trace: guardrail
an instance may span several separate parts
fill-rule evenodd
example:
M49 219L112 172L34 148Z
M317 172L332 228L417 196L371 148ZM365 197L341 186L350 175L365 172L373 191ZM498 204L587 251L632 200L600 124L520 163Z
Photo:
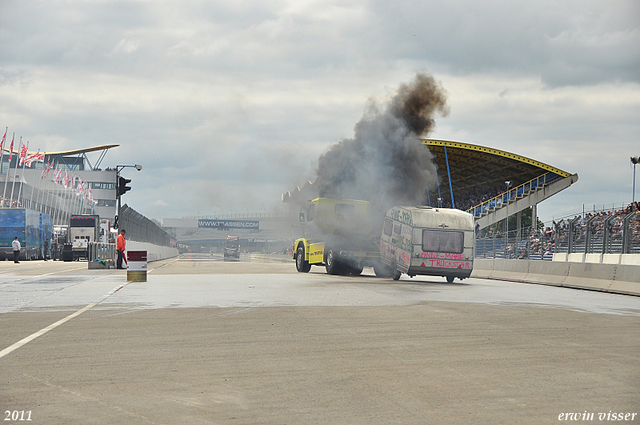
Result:
M480 217L500 208L516 199L528 196L529 193L534 192L549 184L561 176L554 173L545 173L545 174L524 183L516 187L467 210L470 213L475 217Z
M114 259L117 257L116 250L116 245L109 243L88 243L88 261L92 262L95 260L101 260Z

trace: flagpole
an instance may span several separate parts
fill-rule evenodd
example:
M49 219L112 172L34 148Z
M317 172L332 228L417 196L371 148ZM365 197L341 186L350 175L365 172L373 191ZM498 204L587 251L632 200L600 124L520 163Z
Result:
M0 143L0 173L3 162L4 150L4 143L6 139L6 135L8 130L7 126L4 134ZM4 196L0 202L0 207L2 207L4 202ZM9 170L9 166L7 172L8 175ZM9 164L10 166L10 161Z
M38 192L38 196L36 198L36 203L38 204L40 212L46 213L46 206L44 203L45 193L47 193L46 188L47 184L47 180L46 178L48 174L43 171L41 178L40 184L41 188ZM49 165L50 164L46 164L44 169L46 172Z
M56 183L55 188L54 197L57 208L56 213L56 221L57 221L60 226L62 222L62 217L64 205L64 200L61 194L60 188L60 184ZM54 182L55 184L55 179Z
M58 209L57 219L62 223L63 219L64 203L64 198L60 189L61 185L59 181L62 174L62 167L56 173L54 180L55 186L55 190L56 202Z
M21 181L18 195L17 199L19 205L20 199L24 183L22 183L23 180L26 184L26 179L24 176L24 171L26 167L28 149L29 141L27 141L27 150L25 151L24 158L21 157L23 163L23 167L21 177Z
M13 147L15 136L15 131L13 134L12 140L9 151L9 157L7 173L5 180L4 190L2 200L2 206L4 207L6 200L6 193L9 176L10 172L10 168L12 157L13 151ZM11 207L10 203L8 207Z
M14 174L12 184L11 196L10 200L11 208L13 208L13 197L15 185L15 182L17 174L17 170L19 165L19 161L21 156L22 146L22 137L20 137L20 141L18 157L16 163L16 165L14 169Z
M50 215L52 216L52 222L55 222L57 218L58 208L59 210L58 204L59 204L58 200L58 196L54 193L54 189L52 188L52 189L47 191L47 203L49 206ZM48 180L47 183L49 183Z
M35 178L37 175L37 173L34 173L34 181L31 190L31 195L30 199L29 208L35 210L32 205L33 199L33 195L35 190L36 182L40 183L41 185L42 181L42 177L41 175L41 180L38 182ZM35 162L39 161L38 160L39 154L39 148L36 154L36 158Z
M41 208L39 209L44 213L46 213L46 207L47 205L44 200L46 194L48 198L49 192L47 191L48 181L48 175L52 168L51 160L46 164L41 177L41 182L40 180L42 190L40 190L39 195L36 202L40 201L39 204Z
M42 208L42 212L46 214L47 212L47 206L49 206L49 213L52 219L52 224L54 219L51 207L51 191L48 187L49 183L48 178L48 171L43 178L44 182L43 186L42 197L40 204Z

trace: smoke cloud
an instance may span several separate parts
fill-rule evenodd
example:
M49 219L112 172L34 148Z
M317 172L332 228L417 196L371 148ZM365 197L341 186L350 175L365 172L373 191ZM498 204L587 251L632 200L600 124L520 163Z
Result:
M428 148L423 145L420 138L429 134L435 127L434 116L438 113L445 117L448 113L446 90L429 74L420 71L410 83L401 85L389 102L379 105L370 100L363 118L355 125L355 138L345 139L334 145L319 158L315 188L321 197L359 199L370 201L375 210L384 211L394 205L425 205L428 191L436 188L437 175L433 157Z

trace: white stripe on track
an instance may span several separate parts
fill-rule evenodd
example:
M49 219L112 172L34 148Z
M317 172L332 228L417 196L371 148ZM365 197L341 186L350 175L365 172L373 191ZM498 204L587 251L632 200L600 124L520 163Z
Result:
M98 301L88 305L72 314L44 328L0 351L0 358L1 358L11 353L21 347L52 330L99 304L131 282L127 282L113 289Z

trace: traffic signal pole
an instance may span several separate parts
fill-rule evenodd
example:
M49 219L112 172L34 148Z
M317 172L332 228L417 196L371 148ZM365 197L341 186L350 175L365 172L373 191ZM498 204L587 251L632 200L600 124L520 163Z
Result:
M116 177L115 186L117 197L117 214L115 218L115 224L114 228L119 228L119 221L121 210L121 196L132 188L126 185L131 182L131 179L127 179L120 176L120 171L125 168L130 167L134 168L138 171L141 171L142 166L137 164L135 165L116 165Z

